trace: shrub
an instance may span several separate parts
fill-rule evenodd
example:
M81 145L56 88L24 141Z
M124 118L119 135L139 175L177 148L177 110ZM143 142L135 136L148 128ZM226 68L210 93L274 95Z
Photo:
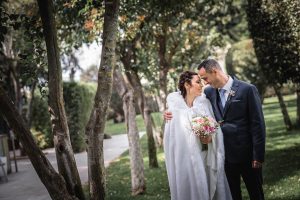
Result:
M95 85L72 82L64 83L64 95L65 106L67 117L69 128L71 142L74 152L80 152L84 150L86 146L85 141L85 127L90 115L90 113L94 100L96 89Z
M85 148L85 126L89 117L93 102L96 90L96 86L92 84L87 84L72 82L63 83L65 107L69 129L71 143L74 152L82 152ZM53 147L53 138L51 129L50 116L48 109L48 104L45 98L41 98L40 92L36 92L33 104L32 127L33 132L39 134L34 134L36 140L40 148Z
M33 133L33 135L37 141L39 141L39 139L37 138L35 133L39 133L45 136L40 140L43 140L45 141L42 141L36 143L40 144L43 143L43 145L39 145L40 149L46 148L53 147L53 138L51 128L50 115L48 111L48 106L47 99L46 97L42 97L39 91L35 91L35 97L33 100L32 115L32 119L31 130Z

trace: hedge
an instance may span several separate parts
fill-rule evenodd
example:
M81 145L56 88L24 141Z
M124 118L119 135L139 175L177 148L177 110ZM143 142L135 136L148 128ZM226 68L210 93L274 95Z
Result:
M63 96L65 103L65 107L69 129L71 142L74 152L80 152L85 150L85 126L89 117L96 90L96 85L92 84L72 82L64 82L63 85ZM46 137L39 137L45 139L46 145L40 147L49 147L53 146L53 141L52 137L50 120L50 116L48 112L48 108L46 98L41 98L41 96L37 91L34 101L33 105L33 109L32 130L43 133ZM37 144L44 144L44 141L38 141Z

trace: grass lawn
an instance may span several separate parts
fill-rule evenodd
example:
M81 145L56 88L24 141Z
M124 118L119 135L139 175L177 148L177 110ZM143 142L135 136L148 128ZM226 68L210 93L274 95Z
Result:
M277 98L268 98L264 104L264 111L267 128L266 159L264 166L263 172L265 182L264 187L266 199L275 200L293 200L300 199L300 129L287 132L284 125L280 109L279 110ZM295 122L296 118L296 95L290 95L284 97L292 122Z
M285 129L277 98L267 98L263 106L267 128L266 159L263 170L265 198L267 200L295 200L300 199L300 130L295 130L288 132ZM164 155L162 150L158 150L159 169L149 169L148 165L147 150L146 135L141 139L145 168L146 184L147 190L145 194L134 197L130 195L131 182L130 177L130 164L128 150L118 159L110 165L107 170L107 186L106 199L116 200L121 199L127 200L131 199L164 200L170 199L170 197L164 160ZM292 122L295 122L296 116L296 95L284 96ZM120 124L115 127L107 127L112 133L117 133L117 130L125 130L124 124ZM138 115L139 130L144 130L141 118ZM161 113L155 113L154 116L157 121L161 122ZM244 186L243 187L243 193L244 199L249 199Z
M110 120L106 122L105 130L105 134L106 133L110 135L114 135L127 133L126 132L126 127L125 123L118 123L116 124L112 121L114 120ZM161 126L163 121L161 115L163 114L159 113L152 113L152 116L156 125L160 127ZM136 116L138 129L140 131L145 131L146 129L145 130L144 122L141 115Z

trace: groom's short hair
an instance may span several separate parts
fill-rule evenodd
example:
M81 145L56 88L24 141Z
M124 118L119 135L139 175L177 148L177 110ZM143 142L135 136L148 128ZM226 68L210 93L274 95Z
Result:
M217 69L222 70L222 69L217 61L213 59L207 59L203 61L199 64L197 69L200 70L202 68L203 68L207 71L205 72L212 72L212 69Z

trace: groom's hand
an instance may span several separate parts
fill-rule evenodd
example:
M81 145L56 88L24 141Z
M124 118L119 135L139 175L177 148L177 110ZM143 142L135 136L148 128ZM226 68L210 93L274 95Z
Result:
M167 121L172 119L172 112L166 111L165 111L163 115L164 119Z
M252 168L261 168L262 167L262 163L258 161L254 160L253 162L252 160Z

